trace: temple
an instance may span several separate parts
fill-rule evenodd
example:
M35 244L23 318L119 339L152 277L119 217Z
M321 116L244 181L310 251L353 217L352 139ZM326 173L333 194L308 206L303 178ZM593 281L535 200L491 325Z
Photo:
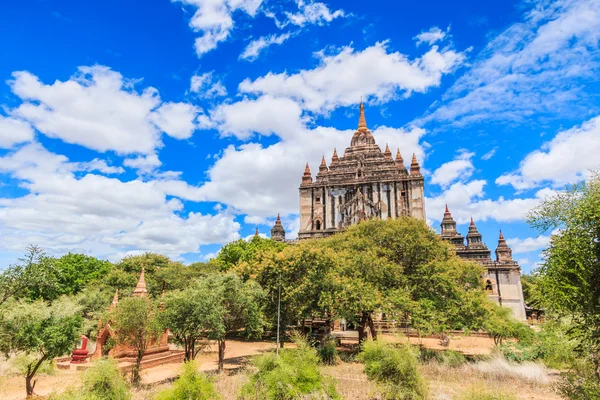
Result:
M457 231L455 222L447 206L441 224L441 237L453 245L459 257L479 263L486 269L483 277L487 294L489 298L498 304L509 308L513 311L513 315L520 320L526 320L525 306L520 277L520 266L512 257L512 251L508 246L501 230L499 235L498 244L495 251L496 259L492 261L491 252L483 242L482 236L478 231L472 217L466 239Z
M343 155L339 157L335 148L329 166L323 156L314 180L308 163L306 164L299 189L300 199L300 227L297 240L326 237L341 231L351 225L370 218L386 219L407 216L425 220L424 193L424 181L417 158L414 153L408 170L398 148L394 159L387 143L383 153L366 124L364 106L361 101L358 127ZM482 237L472 219L466 238L456 231L456 224L447 206L441 224L441 237L453 245L459 257L480 263L487 270L483 277L488 297L498 304L511 308L516 319L525 320L526 316L520 278L520 267L512 258L512 253L501 233L496 251L496 261L491 260L491 252L483 242ZM286 242L284 229L279 214L271 232L271 239Z
M323 157L314 181L307 162L300 186L300 229L298 235L299 240L324 237L334 234L359 221L375 217L383 219L410 216L425 220L424 199L424 181L417 158L413 153L409 171L405 166L399 148L394 159L388 145L382 153L366 123L364 107L361 101L358 127L343 155L339 158L335 148L329 166Z

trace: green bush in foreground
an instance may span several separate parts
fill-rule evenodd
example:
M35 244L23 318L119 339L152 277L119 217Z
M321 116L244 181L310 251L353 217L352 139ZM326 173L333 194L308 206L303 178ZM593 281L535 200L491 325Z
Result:
M435 350L424 348L424 347L420 349L420 360L423 362L431 362L433 361L445 366L452 367L457 367L467 363L466 357L461 353L457 351L451 350Z
M358 359L365 364L365 372L370 379L382 385L386 399L403 400L421 400L427 398L427 385L417 369L418 362L416 353L410 345L402 345L398 347L392 345L381 341L374 341L370 340L363 343L363 351L359 354Z
M335 338L329 336L324 339L318 348L318 353L322 363L325 365L337 365L340 358L338 354L336 342Z
M250 381L242 388L240 398L246 400L286 400L316 398L323 399L339 399L332 382L322 376L319 370L319 356L316 349L312 348L306 341L297 339L296 342L298 347L294 349L285 349L280 351L278 356L273 353L265 354L254 359L253 364L258 368L257 372L250 377Z
M588 357L577 360L573 363L569 371L563 374L562 379L558 385L558 391L567 398L573 400L596 400L600 399L600 382L595 374L593 361Z
M517 400L517 397L512 394L495 390L492 391L481 386L473 386L460 394L453 399L456 400Z
M83 374L83 385L81 389L71 389L61 394L52 395L48 400L130 400L131 398L129 387L118 367L117 362L111 359L102 359L96 363Z
M174 382L172 387L159 392L154 398L156 400L214 400L222 398L217 392L208 376L199 372L197 363L190 361L184 364L182 368L182 373L179 379Z

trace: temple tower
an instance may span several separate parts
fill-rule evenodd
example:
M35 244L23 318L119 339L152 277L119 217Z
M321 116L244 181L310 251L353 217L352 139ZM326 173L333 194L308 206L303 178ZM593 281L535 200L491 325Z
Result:
M271 230L271 239L275 241L281 242L285 242L285 230L282 225L281 218L280 220L280 216L278 213L277 219L272 229Z
M335 148L329 166L323 156L314 182L307 162L299 190L300 198L300 223L299 240L329 236L365 219L374 218L386 219L410 216L425 220L424 197L424 181L416 156L413 155L409 174L398 148L395 160L387 144L383 153L367 126L363 102L359 107L359 116L358 127L351 139L350 146L345 149L344 153L340 158Z

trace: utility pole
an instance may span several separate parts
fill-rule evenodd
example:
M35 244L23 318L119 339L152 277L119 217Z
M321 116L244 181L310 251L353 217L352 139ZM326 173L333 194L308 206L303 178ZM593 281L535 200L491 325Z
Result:
M277 337L276 341L277 343L276 352L277 356L278 356L280 344L280 310L281 290L281 276L279 276L278 297L278 301L277 322Z

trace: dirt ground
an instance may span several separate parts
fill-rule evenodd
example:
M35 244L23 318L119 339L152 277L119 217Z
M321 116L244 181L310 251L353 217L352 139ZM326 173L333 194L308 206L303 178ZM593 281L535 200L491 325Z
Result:
M482 385L494 391L505 391L515 394L520 400L558 400L561 398L551 389L555 377L550 376L550 381L543 384L504 376L484 375L469 366L455 368L443 367L436 365L425 365L420 368L430 387L431 398L435 400L450 400L456 395L474 385ZM254 342L228 341L226 350L225 373L215 378L215 385L225 399L234 399L239 389L247 379L247 373L243 372L248 356L259 354L273 349L275 344L268 342ZM377 388L365 376L362 365L357 363L342 363L334 367L323 367L323 373L335 379L337 388L343 398L357 400L371 400L377 398ZM150 386L145 389L134 391L134 400L145 400L151 398L153 393L169 385L169 381L178 375L181 364L166 364L141 371L143 382ZM46 395L79 385L80 371L68 370L58 370L54 375L40 376L35 390L37 395ZM449 348L472 354L489 354L494 345L492 339L468 337L458 337L451 340ZM24 400L24 378L20 377L0 378L0 400ZM216 347L214 343L197 357L202 371L217 371L217 358ZM420 342L426 347L441 348L437 339L424 339ZM415 345L419 343L418 339L387 337L389 341L408 340Z

